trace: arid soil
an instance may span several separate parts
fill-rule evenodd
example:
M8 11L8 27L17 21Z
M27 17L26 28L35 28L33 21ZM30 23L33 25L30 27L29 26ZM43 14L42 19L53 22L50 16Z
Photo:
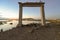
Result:
M32 25L27 25L20 27L13 28L13 29L8 31L2 32L0 32L0 40L60 40L60 25L57 25L53 24L55 25L42 26L38 25L39 26L35 27L36 25L34 25L30 24Z

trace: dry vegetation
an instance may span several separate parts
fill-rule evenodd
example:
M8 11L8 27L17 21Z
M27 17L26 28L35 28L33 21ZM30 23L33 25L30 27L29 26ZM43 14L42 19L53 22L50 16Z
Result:
M60 20L48 20L49 22L54 23L60 23Z

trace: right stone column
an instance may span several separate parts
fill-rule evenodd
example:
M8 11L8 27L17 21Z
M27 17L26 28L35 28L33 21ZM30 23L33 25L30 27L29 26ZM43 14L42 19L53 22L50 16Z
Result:
M44 26L46 25L45 21L45 17L44 8L44 4L41 4L40 8L41 12L41 25Z

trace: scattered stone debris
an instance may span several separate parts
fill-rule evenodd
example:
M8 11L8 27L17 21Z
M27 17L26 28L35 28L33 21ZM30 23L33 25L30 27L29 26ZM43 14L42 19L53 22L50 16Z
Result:
M4 23L0 22L0 26L1 25Z
M1 32L3 32L3 29L1 29Z
M13 23L10 23L11 26Z
M0 40L56 40L54 39L57 38L57 40L58 40L58 37L59 36L60 38L59 34L60 35L60 33L58 34L58 33L60 29L58 26L57 29L55 25L54 28L52 24L51 28L47 28L45 27L39 26L39 23L38 25L36 24L38 26L34 27L36 25L34 24L35 25L31 24L33 25L29 24L27 27L27 25L23 25L23 27L17 27L11 30L3 32L3 30L1 30L0 35ZM58 36L57 37L55 36L58 35ZM36 30L37 29L39 30ZM58 29L59 29L59 30L58 31Z

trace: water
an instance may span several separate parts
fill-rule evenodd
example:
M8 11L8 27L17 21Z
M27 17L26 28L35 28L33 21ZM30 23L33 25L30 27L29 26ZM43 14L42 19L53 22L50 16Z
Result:
M0 31L2 28L4 32L5 31L13 28L17 26L16 25L19 23L16 21L10 21L12 22L7 22L7 24L0 25ZM10 23L13 23L13 25L10 25Z
M18 23L18 21L10 21L12 22L7 22L7 24L0 25L0 30L3 29L3 31L6 31L16 27L16 26ZM22 24L27 25L25 24L36 23L40 23L40 21L23 21ZM13 23L11 26L10 23Z

